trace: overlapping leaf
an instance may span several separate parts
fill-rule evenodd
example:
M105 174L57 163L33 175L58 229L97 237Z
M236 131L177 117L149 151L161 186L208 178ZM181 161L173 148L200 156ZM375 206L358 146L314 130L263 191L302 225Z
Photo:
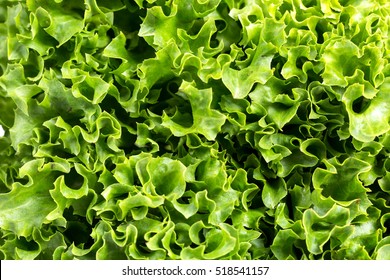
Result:
M390 182L389 99L389 44L390 8L388 1L289 1L249 1L213 0L169 1L28 0L0 2L0 124L4 131L0 141L0 259L389 259Z

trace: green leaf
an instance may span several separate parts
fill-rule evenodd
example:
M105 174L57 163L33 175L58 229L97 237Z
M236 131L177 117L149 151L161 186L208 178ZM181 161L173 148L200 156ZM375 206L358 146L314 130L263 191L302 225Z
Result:
M294 259L310 260L339 259L389 259L388 227L390 218L389 193L390 188L389 79L390 75L389 6L386 1L317 1L149 0L25 0L3 0L0 6L0 259L98 260L113 259L229 260Z
M31 3L34 1L28 1L29 8L33 11L36 16L39 23L44 29L48 34L58 41L58 46L60 46L67 42L71 37L77 33L81 32L84 26L83 20L78 14L74 12L69 9L64 9L63 5L56 4L46 3L47 1L43 0L38 2L43 2L36 5Z
M49 190L53 188L53 184L57 174L55 165L47 164L45 165L43 160L36 160L28 163L23 166L20 171L21 178L27 176L29 182L25 185L16 182L9 193L4 193L0 194L0 208L2 209L0 213L0 227L6 230L9 230L20 236L26 237L32 234L35 228L39 229L44 223L48 223L47 216L56 206L50 195Z
M265 84L272 76L273 72L271 69L271 61L275 52L275 50L272 44L264 42L262 42L255 50L250 52L248 55L252 56L251 62L248 67L238 70L231 68L228 63L223 67L222 74L222 81L230 91L235 99L242 99L246 97L255 83ZM242 83L243 79L247 82Z
M347 158L344 162L340 163L334 158L328 161L328 166L327 170L317 168L313 174L313 182L314 188L321 190L323 196L332 198L337 201L350 203L354 201L358 202L358 212L356 215L360 212L364 213L371 204L367 196L367 192L359 178L359 174L369 171L372 167L367 162L354 158Z
M358 62L359 54L359 48L354 44L350 41L344 38L339 39L341 40L334 40L329 42L326 46L322 55L321 59L325 66L322 76L326 85L335 86L339 86L344 87L348 85L346 77L353 75Z
M284 180L281 178L279 178L275 180L269 180L264 182L264 187L262 191L262 199L264 204L269 208L274 209L278 204L287 194L286 184Z
M168 128L172 131L172 134L179 137L193 133L198 133L204 135L209 140L213 140L225 122L226 118L223 114L211 107L213 94L212 89L207 89L199 90L195 88L193 84L187 83L183 83L179 89L182 96L187 99L191 106L192 112L192 117L188 116L185 116L190 124L188 127L178 124L175 120L180 118L183 122L178 112L172 117L165 114L163 116L163 121L162 125Z
M390 245L388 244L387 244L383 246L378 250L376 259L379 260L389 260L390 258Z
M390 86L389 80L386 80L377 93L373 98L368 100L364 96L364 86L360 84L356 84L349 86L343 97L343 102L345 103L350 121L349 128L351 135L358 140L364 142L372 141L376 137L388 132L390 128L388 122L390 115L390 106L387 101L386 94ZM367 100L368 104L361 109L355 109L354 104L359 101L359 99Z
M307 247L310 252L314 254L320 254L323 250L324 245L329 239L333 232L336 228L341 227L347 225L349 218L349 210L337 205L335 205L323 216L318 215L314 210L310 209L306 210L303 215L302 221L306 236L306 241Z

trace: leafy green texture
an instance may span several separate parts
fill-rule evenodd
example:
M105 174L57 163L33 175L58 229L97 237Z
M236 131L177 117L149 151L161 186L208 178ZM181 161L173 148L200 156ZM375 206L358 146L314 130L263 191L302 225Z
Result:
M0 6L0 142L0 259L390 259L390 100L388 96L390 89L390 2L385 0L356 1L334 0L237 0L133 0L2 0Z

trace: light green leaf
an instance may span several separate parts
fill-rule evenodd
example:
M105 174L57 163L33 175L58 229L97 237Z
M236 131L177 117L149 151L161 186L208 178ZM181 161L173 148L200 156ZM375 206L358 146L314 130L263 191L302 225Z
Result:
M27 176L29 182L25 185L16 182L9 193L4 193L0 194L0 227L13 232L17 235L26 237L32 234L33 230L41 227L43 223L48 223L47 216L56 206L49 193L50 189L54 188L53 182L57 176L55 166L50 164L44 165L44 160L36 160L28 163L23 166L20 171L21 178ZM33 201L30 197L34 197Z

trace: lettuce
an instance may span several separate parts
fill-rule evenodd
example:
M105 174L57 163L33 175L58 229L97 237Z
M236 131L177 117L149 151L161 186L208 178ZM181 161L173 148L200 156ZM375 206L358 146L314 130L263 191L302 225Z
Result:
M357 1L257 0L188 0L83 0L7 0L0 3L0 259L310 259L390 259L389 223L390 219L390 104L387 97L390 87L390 4L384 0Z

